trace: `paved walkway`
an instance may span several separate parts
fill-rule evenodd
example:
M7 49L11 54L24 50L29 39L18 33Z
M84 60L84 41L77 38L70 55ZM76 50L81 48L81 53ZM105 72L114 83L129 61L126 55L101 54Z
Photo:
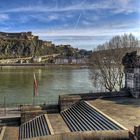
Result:
M99 99L88 101L88 102L106 114L112 118L117 121L124 126L129 129L132 130L134 129L134 125L140 125L140 99L137 99L125 97L121 97L116 98L117 97L113 98Z
M48 117L53 129L55 134L66 133L66 132L70 132L70 131L66 124L62 118L60 114L56 113L54 114L48 114Z
M13 126L7 126L4 134L3 140L18 140L19 132L19 127Z

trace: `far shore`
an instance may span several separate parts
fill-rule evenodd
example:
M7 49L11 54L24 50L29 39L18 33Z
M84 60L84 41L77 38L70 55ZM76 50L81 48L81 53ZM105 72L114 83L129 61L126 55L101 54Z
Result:
M20 64L17 63L13 64L0 64L0 69L8 67L38 67L53 68L89 68L88 64L52 64L38 63L32 63L24 64L26 63Z

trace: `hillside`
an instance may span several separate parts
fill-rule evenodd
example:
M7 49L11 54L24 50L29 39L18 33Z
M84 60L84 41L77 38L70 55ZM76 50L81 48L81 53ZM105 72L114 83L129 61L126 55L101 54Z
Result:
M74 48L70 45L57 45L57 46L50 41L48 41L40 40L38 36L36 36L32 35L32 32L26 32L14 33L10 33L0 32L0 59L9 58L23 57L38 56L54 54L58 53L62 55L60 56L65 58L72 57L78 57L78 58L87 56L91 54L91 51L81 50L77 49L79 48Z

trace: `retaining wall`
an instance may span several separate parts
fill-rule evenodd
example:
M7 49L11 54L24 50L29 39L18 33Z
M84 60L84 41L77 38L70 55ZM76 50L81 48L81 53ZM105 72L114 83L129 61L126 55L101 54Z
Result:
M93 131L73 132L64 133L55 135L51 135L40 137L32 138L29 140L129 140L128 135L128 131L124 130L120 130L118 131L95 131L97 132Z
M130 95L129 93L124 91L119 91L121 92L105 92L89 93L78 94L64 95L60 95L59 98L59 105L60 111L64 110L68 108L75 103L80 100L91 100L99 98L108 98L119 97L123 97L130 96Z

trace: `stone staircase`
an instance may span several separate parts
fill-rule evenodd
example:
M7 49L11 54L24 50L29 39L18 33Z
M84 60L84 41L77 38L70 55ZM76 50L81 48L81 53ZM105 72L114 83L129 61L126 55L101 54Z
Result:
M94 108L89 105L89 104L84 101L79 101L81 102L78 102L69 108L63 111L61 111L61 115L71 131L73 132L76 131L94 131L111 130L123 130L123 128L119 125L115 123L111 120L102 114Z
M31 120L25 123L24 123L20 126L19 133L19 140L26 139L34 137L42 136L46 135L50 135L51 134L48 124L45 114L38 116Z

